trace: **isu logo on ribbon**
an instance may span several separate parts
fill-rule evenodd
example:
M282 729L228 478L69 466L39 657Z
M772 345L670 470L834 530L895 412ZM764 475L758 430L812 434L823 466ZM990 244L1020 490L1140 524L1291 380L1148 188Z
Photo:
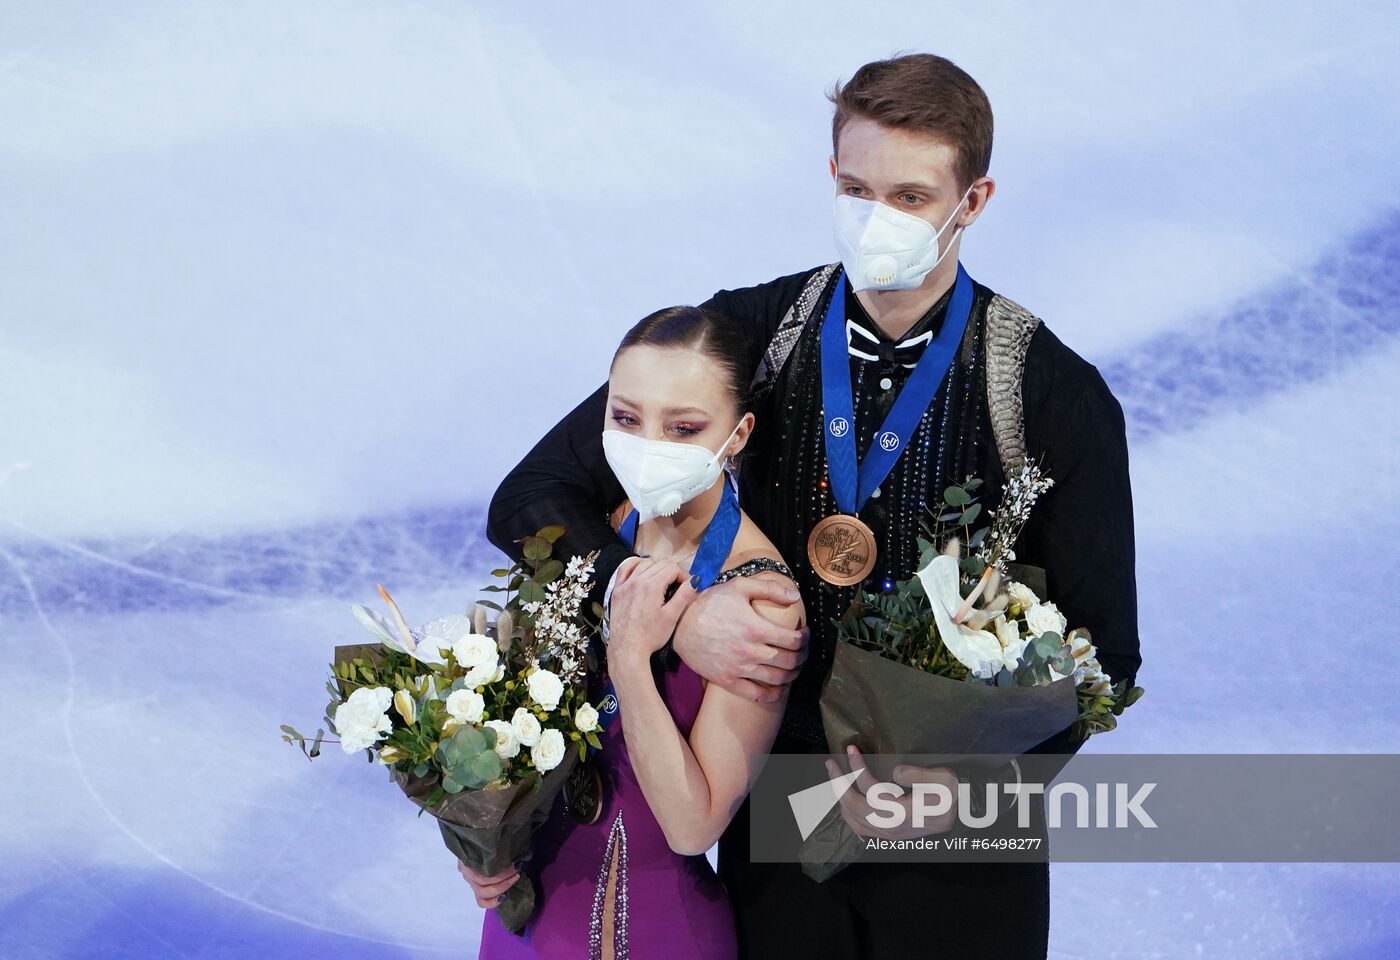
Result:
M843 417L837 417L830 420L829 429L832 435L836 437L842 437L849 431L849 421Z

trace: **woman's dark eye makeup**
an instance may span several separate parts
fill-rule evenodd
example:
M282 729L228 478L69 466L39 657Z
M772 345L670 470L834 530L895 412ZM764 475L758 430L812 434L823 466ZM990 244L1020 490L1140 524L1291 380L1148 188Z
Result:
M693 437L710 429L710 424L695 423L691 420L680 420L675 423L666 424L666 429L679 437ZM612 410L613 422L628 427L640 427L641 421L625 410Z
M687 437L697 435L707 430L710 424L685 421L668 424L669 430L680 436ZM624 410L614 410L611 414L611 419L623 426L630 427L640 426L640 420L632 414Z

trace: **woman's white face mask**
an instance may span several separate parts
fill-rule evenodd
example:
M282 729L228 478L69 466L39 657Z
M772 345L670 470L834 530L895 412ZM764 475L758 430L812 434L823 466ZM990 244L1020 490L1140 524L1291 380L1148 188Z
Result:
M876 201L839 194L835 197L834 212L835 239L840 258L854 290L900 290L917 288L946 255L962 227L955 228L947 243L940 245L942 233L961 210L971 190L970 186L943 224L936 228L923 219Z
M607 461L638 514L638 522L645 522L655 517L674 515L682 505L712 487L723 470L726 450L741 425L737 425L716 453L701 445L647 439L622 430L608 429L603 431L602 442Z

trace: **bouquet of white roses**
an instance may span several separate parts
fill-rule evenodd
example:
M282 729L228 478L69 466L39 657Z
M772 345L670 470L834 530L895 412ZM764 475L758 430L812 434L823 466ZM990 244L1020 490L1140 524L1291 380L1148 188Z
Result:
M840 754L850 743L871 754L1018 755L1071 726L1076 739L1115 728L1117 717L1143 694L1142 688L1116 683L1102 670L1087 629L1072 629L1054 603L1044 599L1044 570L1015 563L1014 545L1037 499L1054 484L1030 463L1008 480L990 526L973 529L982 512L976 497L979 478L946 489L937 522L919 542L922 552L918 573L888 593L861 592L838 624L839 640L819 704L830 751ZM824 879L851 848L851 835L834 820L809 839L803 865L812 876Z
M437 819L446 845L468 866L486 875L497 874L528 852L531 835L547 816L551 802L588 746L599 747L596 707L586 701L589 643L598 621L583 614L582 606L591 589L594 556L572 558L567 564L550 556L563 528L555 525L523 540L524 560L493 573L507 582L485 590L505 593L504 604L482 601L463 614L449 614L412 629L383 586L378 589L389 607L387 616L357 604L351 611L378 642L336 647L326 718L346 754L366 750L368 759L385 765L408 797ZM521 930L534 910L535 893L531 882L516 883L496 909L509 929ZM319 756L324 730L311 740L285 724L283 741L297 743L309 757Z

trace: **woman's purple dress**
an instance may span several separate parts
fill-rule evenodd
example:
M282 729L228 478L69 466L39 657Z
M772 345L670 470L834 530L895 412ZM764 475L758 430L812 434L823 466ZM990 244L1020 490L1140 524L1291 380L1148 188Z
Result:
M521 936L507 932L494 911L486 911L479 956L485 960L525 960L531 958L598 960L605 955L601 941L609 865L617 848L612 953L614 960L664 958L671 960L731 960L737 955L734 921L726 892L704 855L685 856L672 851L637 781L625 743L626 705L602 737L602 750L593 756L603 780L602 812L594 825L579 825L565 810L561 793L546 823L536 835L525 871L538 880L538 910ZM683 664L662 674L658 689L681 733L688 737L704 696L704 680ZM726 570L721 579L785 567L768 560Z
M540 897L537 911L522 936L508 933L495 912L487 910L479 957L494 960L513 958L600 958L608 865L617 846L612 955L619 960L627 957L710 958L732 959L736 953L734 924L726 892L704 856L682 856L672 851L643 794L632 767L625 743L625 714L602 735L603 750L594 756L604 783L601 815L594 825L579 825L564 809L561 793L546 824L536 835L526 870L538 879ZM685 666L663 675L661 692L681 733L688 735L703 697L702 679Z

